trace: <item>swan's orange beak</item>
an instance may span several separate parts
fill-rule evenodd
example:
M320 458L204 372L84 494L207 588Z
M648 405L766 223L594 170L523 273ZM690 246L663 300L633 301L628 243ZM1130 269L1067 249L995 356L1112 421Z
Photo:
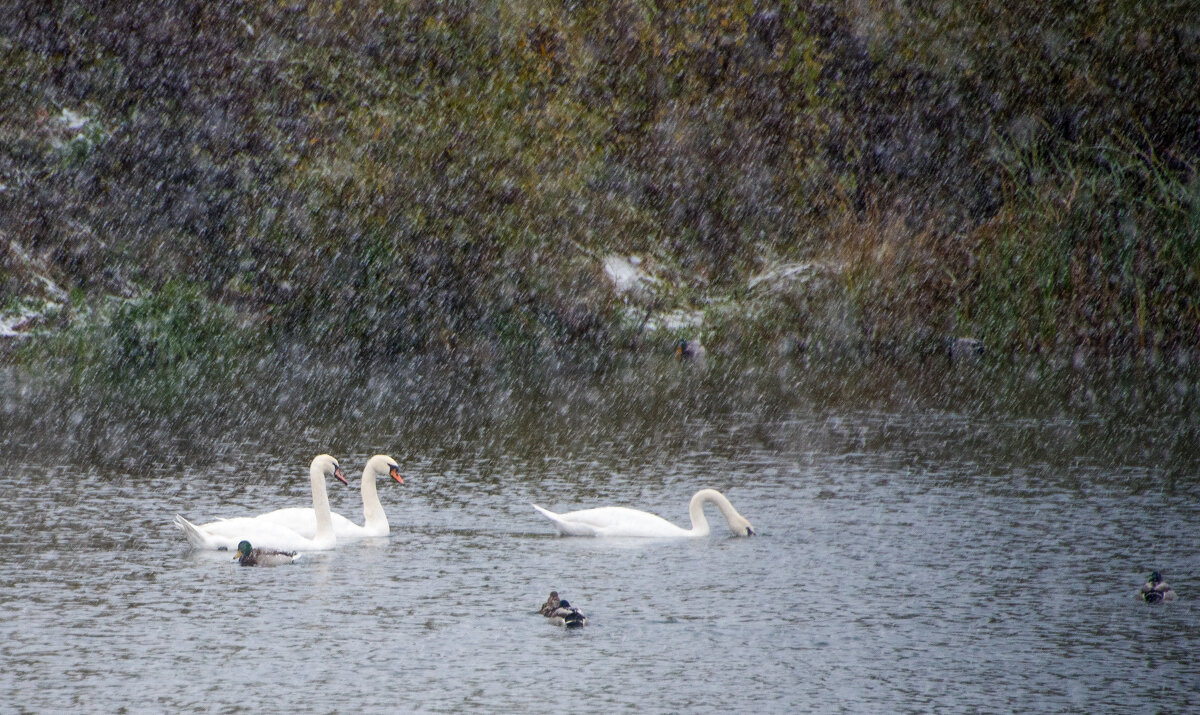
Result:
M344 474L340 467L336 467L334 471L334 476L345 485L348 486L348 482L344 475Z
M400 474L397 466L390 466L389 473L391 477L401 484L404 484L404 481Z

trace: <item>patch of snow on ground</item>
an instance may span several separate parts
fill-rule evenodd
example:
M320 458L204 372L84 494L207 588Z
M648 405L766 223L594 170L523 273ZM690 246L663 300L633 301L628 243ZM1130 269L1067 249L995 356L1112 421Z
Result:
M700 328L703 324L703 312L699 310L689 310L681 309L652 317L647 323L645 329L649 331L666 330L680 330L690 328Z
M820 263L805 262L801 263L784 264L773 267L751 278L746 286L751 290L764 283L775 283L785 280L796 280L800 282L806 282L822 271L830 270L830 266Z
M659 283L658 279L641 268L641 259L635 256L628 257L615 254L610 254L604 257L603 262L605 272L617 292L622 294L631 293L636 293L653 289Z
M0 338L16 338L27 337L28 333L19 330L28 323L40 317L47 311L59 307L57 303L47 303L41 311L35 309L27 305L22 304L12 313L0 314Z
M71 110L64 108L58 120L63 123L65 127L70 130L77 130L82 128L89 121L87 117Z

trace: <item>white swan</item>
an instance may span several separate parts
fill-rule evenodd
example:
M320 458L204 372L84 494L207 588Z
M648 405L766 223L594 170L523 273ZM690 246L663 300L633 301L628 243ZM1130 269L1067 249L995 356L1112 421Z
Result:
M750 523L740 515L724 495L713 489L702 489L692 497L689 507L692 529L683 529L654 514L624 507L602 507L557 514L534 504L534 508L551 520L562 536L641 537L664 538L707 536L711 531L703 510L704 503L714 503L724 516L732 532L737 536L749 536L755 533Z
M400 484L404 483L395 460L386 455L379 454L371 458L364 467L361 486L361 494L363 505L364 525L360 526L337 513L330 513L334 532L339 540L387 536L390 532L390 527L377 493L376 477L390 476ZM317 527L316 514L312 508L302 507L280 509L257 517L288 528L306 537L315 535Z
M314 538L307 538L290 529L267 520L253 517L242 517L219 520L196 526L180 515L176 516L174 522L194 548L210 550L237 550L239 542L246 540L261 548L283 551L317 551L334 549L336 545L336 538L333 530L325 481L329 475L347 483L336 459L330 455L322 454L315 457L310 467L310 476L313 502L317 523Z

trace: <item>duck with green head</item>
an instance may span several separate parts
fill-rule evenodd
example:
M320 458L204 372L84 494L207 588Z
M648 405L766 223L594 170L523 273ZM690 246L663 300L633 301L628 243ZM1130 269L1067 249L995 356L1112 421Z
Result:
M261 548L253 548L250 542L243 539L238 545L237 556L233 557L243 566L276 566L291 563L301 557L295 551L283 551Z
M1162 578L1159 572L1155 571L1150 574L1148 581L1141 588L1139 594L1142 599L1149 603L1167 602L1175 600L1176 595L1173 589Z
M707 352L699 338L688 339L684 338L680 338L675 344L675 356L676 360L681 362L685 360L703 360L706 356Z

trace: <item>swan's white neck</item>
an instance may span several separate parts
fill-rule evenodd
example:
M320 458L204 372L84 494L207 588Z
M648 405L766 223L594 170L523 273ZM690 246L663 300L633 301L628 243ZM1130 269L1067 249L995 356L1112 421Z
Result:
M739 533L742 528L741 523L746 521L736 510L728 499L718 491L713 489L702 489L693 496L689 505L689 513L692 524L691 532L695 536L707 536L710 532L710 526L705 516L703 507L707 502L716 505L726 520L730 528L735 534L744 535L744 533Z
M378 495L376 480L379 472L369 463L363 470L361 489L361 496L363 504L364 524L365 529L387 534L390 529L388 521Z
M314 540L319 542L330 541L335 538L333 528L324 470L321 465L314 463L310 468L310 476L313 505L317 526Z

